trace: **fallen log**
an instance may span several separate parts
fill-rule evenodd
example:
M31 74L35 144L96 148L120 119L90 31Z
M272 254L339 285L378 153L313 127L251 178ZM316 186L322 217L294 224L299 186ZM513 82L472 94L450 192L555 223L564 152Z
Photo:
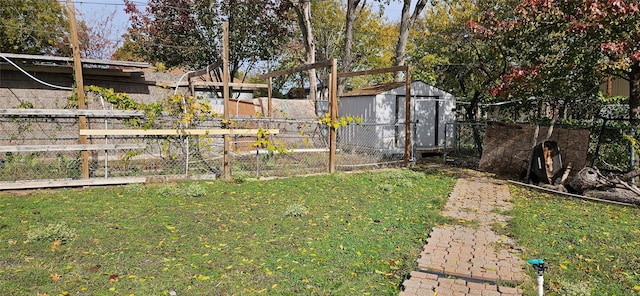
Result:
M508 182L518 185L531 188L537 190L548 193L560 195L577 198L590 201L604 203L620 205L625 206L637 207L640 205L631 203L623 202L613 200L594 197L565 192L539 186L531 184L519 182L517 181L509 180Z
M640 205L640 197L634 192L630 190L618 188L610 188L606 190L591 190L584 192L585 197L586 196L614 201L621 202L629 204Z
M620 179L626 181L628 181L639 176L640 176L640 169L636 169L636 170L631 171L620 176Z
M621 176L617 175L605 176L596 168L586 167L579 172L567 185L568 189L573 192L586 196L638 205L640 205L640 190L634 185L626 182L624 178L632 175Z

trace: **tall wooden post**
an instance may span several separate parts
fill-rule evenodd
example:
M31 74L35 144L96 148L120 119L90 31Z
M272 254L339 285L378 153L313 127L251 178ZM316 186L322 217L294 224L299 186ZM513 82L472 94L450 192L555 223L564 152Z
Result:
M74 63L74 71L78 101L78 109L82 109L86 108L85 103L85 97L83 81L81 56L80 55L80 51L74 5L71 0L66 0L66 6L67 12L69 16L71 38ZM81 153L82 164L81 165L81 175L83 179L89 179L89 172L88 151L84 149ZM85 116L79 116L79 129L87 129L87 121ZM87 136L80 135L79 140L80 144L87 144Z
M271 118L272 116L272 88L273 86L272 81L272 77L269 77L268 80L268 92L267 111L267 117Z
M224 101L223 122L225 128L229 128L229 100L230 96L229 91L229 79L230 81L229 72L229 33L228 22L224 22L223 25L223 95ZM231 175L230 163L229 148L230 141L228 133L225 133L223 143L224 147L223 158L223 163L224 179L230 179Z
M405 80L405 86L406 90L405 99L405 112L406 110L405 119L405 140L404 159L404 163L405 167L410 167L411 149L411 104L411 79L410 68L408 65L406 69Z
M331 82L329 90L330 92L330 119L331 121L329 125L330 135L330 144L329 167L329 172L333 174L336 170L336 129L333 124L337 121L338 110L337 99L337 60L332 58L331 65L331 76L330 78Z

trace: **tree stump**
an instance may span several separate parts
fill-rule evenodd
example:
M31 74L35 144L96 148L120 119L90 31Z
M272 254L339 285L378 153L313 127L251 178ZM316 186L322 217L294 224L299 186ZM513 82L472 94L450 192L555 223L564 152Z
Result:
M607 179L603 177L601 173L595 168L586 167L580 171L574 178L569 181L567 185L573 190L581 194L586 191L595 189L603 187L606 187L609 183Z

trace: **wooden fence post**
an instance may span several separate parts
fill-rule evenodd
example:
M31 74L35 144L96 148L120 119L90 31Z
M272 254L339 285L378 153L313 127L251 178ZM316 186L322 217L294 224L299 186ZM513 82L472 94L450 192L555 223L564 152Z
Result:
M229 128L229 79L230 81L229 72L229 31L228 22L224 22L223 25L223 88L224 106L223 123L225 128ZM230 179L231 175L230 163L229 148L229 134L226 133L222 136L224 137L223 144L223 163L224 179Z
M406 91L405 96L405 107L406 111L405 118L405 138L404 161L404 167L410 167L411 149L411 135L412 137L411 130L411 80L410 69L408 65L405 72L405 87Z
M336 129L334 125L337 121L338 110L337 101L337 60L332 58L331 71L330 98L330 121L329 125L330 135L330 144L329 167L329 172L333 174L336 170Z
M82 68L76 20L75 15L75 10L73 2L71 0L67 0L66 3L67 7L66 7L69 17L71 38L74 64L74 71L78 101L78 109L85 109L85 98L83 81ZM89 179L89 173L88 150L81 150L81 175L83 179ZM87 128L87 120L85 116L79 116L79 130ZM88 142L86 136L79 135L79 140L80 144L87 144Z

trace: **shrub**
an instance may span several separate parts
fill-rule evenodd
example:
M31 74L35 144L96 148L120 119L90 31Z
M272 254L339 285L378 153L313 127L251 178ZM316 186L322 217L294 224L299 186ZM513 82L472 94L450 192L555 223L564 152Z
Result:
M289 205L285 212L285 216L290 217L300 217L307 214L308 210L304 204L300 203L296 203Z
M157 193L159 195L163 197L169 197L181 195L181 193L177 185L173 184L174 185L164 185L158 188Z
M206 194L206 190L204 187L197 183L191 183L186 189L185 194L189 197L200 197L205 195Z
M76 229L70 227L64 222L54 224L50 224L45 227L39 227L32 229L27 232L27 242L46 241L54 241L58 240L63 243L75 240L77 235Z
M588 284L584 282L568 283L570 282L562 282L560 283L561 287L561 295L574 296L592 295L591 294L591 289L590 289Z

